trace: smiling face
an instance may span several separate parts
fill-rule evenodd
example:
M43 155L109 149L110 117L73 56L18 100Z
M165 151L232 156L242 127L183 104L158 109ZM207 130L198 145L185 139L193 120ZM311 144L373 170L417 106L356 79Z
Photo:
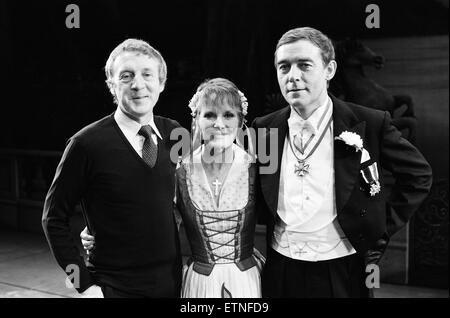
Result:
M141 123L150 119L153 115L153 109L158 99L160 94L164 89L164 85L161 84L159 78L159 63L156 59L140 53L134 52L124 52L117 57L113 65L113 75L110 87L117 99L119 106L124 113L131 118Z
M301 112L305 112L309 113L321 105L327 97L327 81L331 80L335 73L336 68L336 64L333 59L328 65L324 65L320 48L316 46L307 40L298 40L298 41L280 46L276 53L276 62L278 82L283 96L290 105L297 108Z
M236 137L240 121L238 112L236 108L231 106L226 101L222 104L218 105L212 105L208 103L201 105L197 116L198 118L198 124L202 137L205 142L205 146L209 149L213 149L222 150L226 149L232 145Z

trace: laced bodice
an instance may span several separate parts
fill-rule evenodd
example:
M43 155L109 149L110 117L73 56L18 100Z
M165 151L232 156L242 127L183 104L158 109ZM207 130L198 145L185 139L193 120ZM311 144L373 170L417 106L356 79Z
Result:
M249 265L243 265L247 262L254 263L250 259L253 252L253 239L256 220L254 208L254 191L255 165L249 162L245 152L235 154L235 160L232 165L219 195L228 197L219 199L219 206L216 205L208 184L202 166L191 162L183 162L177 172L178 187L177 196L179 209L182 216L191 248L193 261L205 267L211 267L218 263L234 263L246 269Z

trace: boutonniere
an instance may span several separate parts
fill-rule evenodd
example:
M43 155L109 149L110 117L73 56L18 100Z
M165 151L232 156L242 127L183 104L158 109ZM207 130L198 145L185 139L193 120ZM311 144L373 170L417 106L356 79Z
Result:
M360 136L354 132L344 131L339 136L335 137L335 140L340 140L344 142L349 146L353 147L358 151L362 151L363 149L363 142Z
M373 164L361 170L361 173L363 178L366 183L370 185L370 194L371 196L375 196L377 194L381 191L381 188L379 180L379 175L376 162L373 163Z

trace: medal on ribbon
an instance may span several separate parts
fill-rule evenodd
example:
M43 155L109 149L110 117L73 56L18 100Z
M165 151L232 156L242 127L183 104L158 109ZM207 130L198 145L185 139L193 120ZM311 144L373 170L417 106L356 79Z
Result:
M373 163L373 164L361 170L361 174L364 180L370 187L370 194L371 196L375 196L377 194L381 191L381 187L379 181L379 175L376 162Z

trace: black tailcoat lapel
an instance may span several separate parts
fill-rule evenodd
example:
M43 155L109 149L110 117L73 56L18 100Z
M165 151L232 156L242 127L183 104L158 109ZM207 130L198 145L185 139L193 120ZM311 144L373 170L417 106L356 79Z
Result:
M262 191L266 200L267 205L272 213L276 215L277 211L280 177L281 162L285 140L288 129L287 121L290 115L290 107L288 106L281 110L272 123L271 127L266 132L265 136L266 152L268 153L273 149L277 149L277 164L275 173L267 174L261 173L260 178ZM278 144L270 145L271 139ZM277 135L275 139L275 135Z
M338 214L346 204L352 192L359 177L361 155L362 155L361 151L357 151L353 146L348 146L343 141L334 139L334 158L335 180L336 206ZM363 141L363 147L364 143L366 121L360 121L345 103L331 96L333 103L333 124L334 138L338 136L345 131L353 132L359 135Z

